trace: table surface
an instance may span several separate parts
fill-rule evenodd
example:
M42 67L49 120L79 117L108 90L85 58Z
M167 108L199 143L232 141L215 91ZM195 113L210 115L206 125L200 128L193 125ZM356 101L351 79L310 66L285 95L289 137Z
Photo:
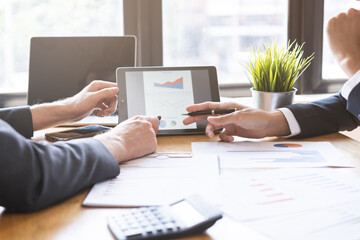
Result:
M27 214L20 214L8 213L4 210L0 210L0 239L114 239L107 227L106 220L107 215L115 211L122 211L118 208L90 208L82 207L81 204L90 189L87 189L61 203L38 212ZM204 233L185 239L234 239L234 235L238 239L267 239L257 233L225 217ZM339 133L310 138L300 141L329 141L343 154L344 158L349 159L357 166L352 170L360 174L359 168L360 162L358 158L360 154L360 143ZM218 137L212 140L203 135L196 136L170 136L158 138L158 152L187 152L191 151L191 142L219 141ZM277 138L267 138L263 141L277 141Z

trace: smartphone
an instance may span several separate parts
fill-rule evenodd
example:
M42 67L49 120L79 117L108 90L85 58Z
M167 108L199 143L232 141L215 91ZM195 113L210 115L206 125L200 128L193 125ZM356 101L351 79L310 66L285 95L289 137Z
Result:
M86 138L94 136L108 131L112 129L109 127L97 125L91 125L89 126L81 127L69 130L62 131L58 132L48 133L45 134L45 139L52 142L59 141L65 141L73 139L82 138Z

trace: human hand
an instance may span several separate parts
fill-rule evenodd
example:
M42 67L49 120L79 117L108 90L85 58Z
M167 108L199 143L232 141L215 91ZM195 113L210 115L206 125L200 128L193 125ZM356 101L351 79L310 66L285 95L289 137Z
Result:
M117 87L116 83L98 80L93 81L81 91L77 94L67 99L63 100L65 105L67 105L68 109L68 120L73 122L78 121L86 117L95 110L94 115L101 117L107 116L115 112L117 107L117 95L119 91Z
M341 67L348 76L352 77L360 68L360 11L350 8L347 13L342 13L330 19L328 22L326 30L329 42L330 48L335 58Z
M152 117L136 116L121 123L109 132L93 137L103 143L114 157L119 163L128 160L146 155L155 151L157 144L156 134L159 128L159 121L157 117Z
M185 109L189 112L193 112L207 110L214 110L225 109L236 108L237 110L241 110L247 107L245 106L231 102L220 103L216 102L203 102L205 103L190 105ZM196 122L207 120L208 117L214 115L198 115L196 116L190 116L184 119L183 122L186 125Z
M224 128L224 129L219 136L223 141L230 142L234 140L234 136L238 136L250 138L261 138L269 136L282 136L291 134L286 118L280 111L268 112L261 110L251 108L234 103L219 103L207 102L205 103L192 105L187 108L187 111L191 112L195 111L216 109L237 108L238 110L230 114L215 116L208 115L204 116L195 116L184 119L184 125L203 120L208 120L208 124L206 127L205 132L210 138L214 138L214 131L217 129Z
M66 99L50 103L45 103L37 105L31 106L31 111L34 131L47 128L61 124L71 123L83 119L96 109L101 109L94 114L101 117L115 112L117 105L117 95L119 91L115 83L96 80L91 83L80 92L74 96Z

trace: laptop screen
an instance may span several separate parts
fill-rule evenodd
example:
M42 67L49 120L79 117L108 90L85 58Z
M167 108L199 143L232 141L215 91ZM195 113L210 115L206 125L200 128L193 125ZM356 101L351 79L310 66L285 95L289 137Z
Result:
M69 97L75 95L93 80L102 80L116 82L115 72L117 67L131 67L135 66L136 56L136 40L134 36L125 36L121 37L36 37L31 39L29 79L28 102L29 105L45 102L50 102Z

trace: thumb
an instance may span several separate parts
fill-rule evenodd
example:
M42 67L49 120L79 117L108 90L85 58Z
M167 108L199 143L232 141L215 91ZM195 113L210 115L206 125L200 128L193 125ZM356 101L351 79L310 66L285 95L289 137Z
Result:
M155 133L157 133L159 129L159 119L156 117L149 117L149 116L145 118L151 123L153 128L155 131Z

